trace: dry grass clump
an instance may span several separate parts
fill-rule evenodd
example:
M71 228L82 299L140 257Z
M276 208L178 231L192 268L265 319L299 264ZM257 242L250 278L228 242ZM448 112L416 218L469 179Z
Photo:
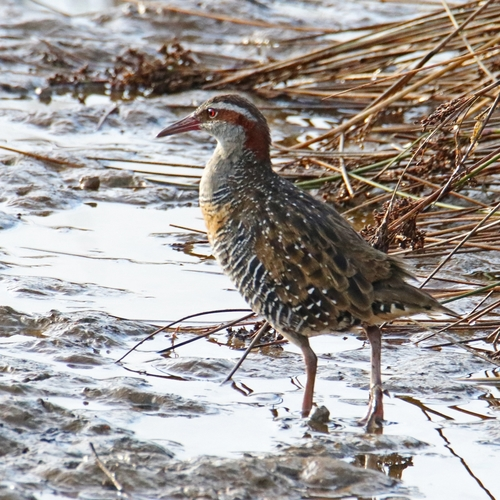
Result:
M108 92L113 98L133 97L139 95L155 95L178 92L198 86L205 82L207 70L194 59L189 51L184 49L178 42L163 46L158 50L157 56L135 49L130 48L123 54L115 56L115 61L113 65L103 71L88 65L84 66L73 72L58 72L47 80L49 88L60 90L66 88L77 90L84 96L89 93L101 93Z

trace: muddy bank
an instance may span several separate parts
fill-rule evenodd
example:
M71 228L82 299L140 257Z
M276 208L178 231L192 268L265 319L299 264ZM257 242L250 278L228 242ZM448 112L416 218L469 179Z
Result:
M278 351L268 356L254 355L239 373L238 383L256 391L243 397L229 387L219 385L232 363L212 357L190 357L182 352L179 359L125 365L140 373L127 373L114 362L116 355L150 331L143 323L121 320L99 313L28 315L4 307L1 314L3 338L2 377L2 423L4 498L31 498L43 491L70 497L83 491L92 497L115 498L116 492L97 465L89 447L90 443L127 493L135 498L301 498L306 495L335 497L386 495L405 498L412 491L398 481L414 461L442 455L439 444L403 435L400 428L411 429L413 417L394 410L395 401L388 400L389 425L384 436L366 435L356 428L356 419L364 410L366 387L367 347L321 357L319 395L332 412L332 419L322 432L315 431L299 418L298 411L287 410L299 401L301 394L286 383L291 372L301 372L300 355ZM486 364L459 352L433 353L425 358L408 344L404 350L386 349L386 387L400 398L403 393L435 414L450 415L438 425L443 435L470 428L471 416L460 423L459 411L485 394L472 385L452 379L450 375L487 369ZM222 449L239 450L242 437L252 418L255 426L254 443L241 458L195 457L196 441L224 442L223 447L214 446L213 454L220 456ZM485 404L473 419L473 432L485 439L483 454L493 453L499 438L497 426L492 427ZM196 436L187 449L178 423L183 420ZM272 454L255 451L273 434L276 447ZM164 379L140 376L141 370L164 375ZM227 428L219 425L244 417L244 421ZM350 417L337 413L342 406L351 407ZM356 397L342 386L364 389ZM327 398L323 390L326 385L332 393ZM198 420L208 419L208 427ZM262 392L265 379L268 391ZM190 460L178 460L187 455Z

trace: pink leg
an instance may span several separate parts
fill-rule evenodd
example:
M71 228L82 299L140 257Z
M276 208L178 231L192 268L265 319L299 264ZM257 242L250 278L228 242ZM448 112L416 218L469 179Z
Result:
M310 347L308 338L304 336L299 337L301 338L297 338L298 342L296 342L301 348L305 364L306 372L306 383L304 393L302 408L302 418L308 417L313 405L314 387L317 368L317 357L314 352Z
M376 326L365 326L365 331L371 347L371 366L370 389L370 396L367 416L359 422L366 426L367 432L373 432L378 429L382 429L382 422L384 417L383 404L383 396L381 370L381 334L380 329Z

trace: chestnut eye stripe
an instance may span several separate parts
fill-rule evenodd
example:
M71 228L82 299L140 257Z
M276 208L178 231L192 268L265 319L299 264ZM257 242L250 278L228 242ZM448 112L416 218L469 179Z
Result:
M248 120L254 122L258 122L258 118L252 114L250 110L234 104L225 102L227 103L217 103L217 107L213 106L207 109L210 117L214 117L211 111L216 113L220 115L220 113L226 111L230 113L224 113L224 115L230 117L236 114L244 116ZM235 122L235 120L227 120L230 121Z

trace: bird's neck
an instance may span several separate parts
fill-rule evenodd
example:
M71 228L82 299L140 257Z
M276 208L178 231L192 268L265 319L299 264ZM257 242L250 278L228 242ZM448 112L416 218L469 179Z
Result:
M241 141L234 141L228 140L223 143L218 142L217 147L212 157L207 164L203 173L200 186L200 202L224 203L228 200L243 196L245 191L253 188L264 187L274 175L268 151L266 155L258 154L251 150L247 149Z

